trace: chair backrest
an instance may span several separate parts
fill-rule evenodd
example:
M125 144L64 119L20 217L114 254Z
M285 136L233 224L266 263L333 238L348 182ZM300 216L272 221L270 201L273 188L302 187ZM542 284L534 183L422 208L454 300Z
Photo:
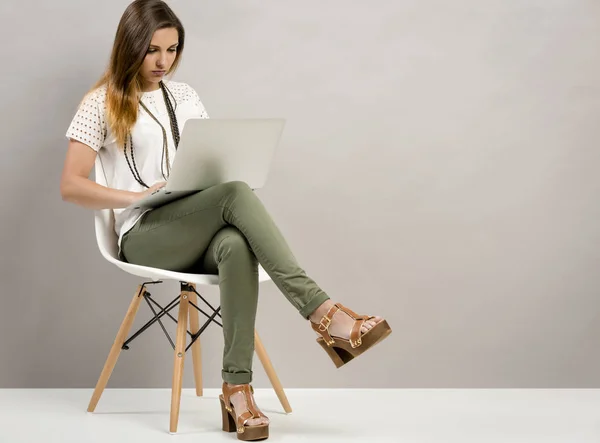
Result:
M95 210L95 230L97 242L100 251L104 258L111 262L120 261L118 257L118 237L114 229L114 215L111 209ZM95 182L103 186L107 186L107 180L100 155L97 155L95 162Z

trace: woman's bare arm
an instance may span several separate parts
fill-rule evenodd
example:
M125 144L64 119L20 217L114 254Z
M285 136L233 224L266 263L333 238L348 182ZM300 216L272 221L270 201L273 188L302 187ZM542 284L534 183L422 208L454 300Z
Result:
M60 190L63 200L91 209L104 209L123 208L127 206L164 185L164 183L158 183L145 192L133 192L113 189L100 185L89 179L97 154L92 148L78 141L70 139L63 169L60 185Z

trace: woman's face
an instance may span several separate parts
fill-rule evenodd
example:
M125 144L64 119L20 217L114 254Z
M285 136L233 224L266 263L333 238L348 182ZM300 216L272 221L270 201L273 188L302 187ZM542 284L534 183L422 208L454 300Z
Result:
M176 28L166 28L155 31L140 71L143 82L145 91L155 90L159 88L159 83L163 78L166 73L168 73L176 57L179 37Z

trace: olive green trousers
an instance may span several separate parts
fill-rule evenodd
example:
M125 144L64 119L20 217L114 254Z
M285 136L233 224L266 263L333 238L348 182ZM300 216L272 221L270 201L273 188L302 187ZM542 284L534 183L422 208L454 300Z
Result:
M286 241L260 200L245 182L227 182L196 193L145 213L132 229L123 236L121 247L121 257L131 263L174 271L218 274L224 339L223 368L222 375L225 382L233 384L251 383L252 378L252 364L254 349L254 332L258 298L258 263L262 266L282 293L305 319L318 307L329 298L298 264Z

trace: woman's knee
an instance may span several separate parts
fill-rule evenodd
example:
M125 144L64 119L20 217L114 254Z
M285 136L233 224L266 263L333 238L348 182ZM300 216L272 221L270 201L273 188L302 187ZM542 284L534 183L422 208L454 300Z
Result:
M233 194L237 195L246 193L250 193L253 191L250 187L246 182L240 181L230 181L216 186L222 187L221 188L224 192L228 194Z

